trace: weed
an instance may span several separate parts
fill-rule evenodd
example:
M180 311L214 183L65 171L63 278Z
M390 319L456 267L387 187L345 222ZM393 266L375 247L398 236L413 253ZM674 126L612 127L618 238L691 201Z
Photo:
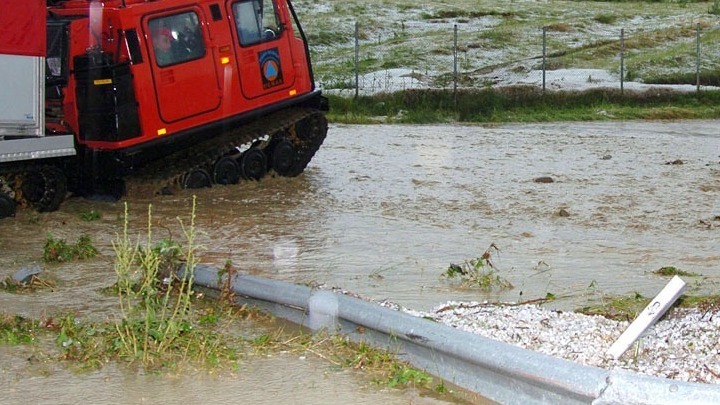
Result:
M71 260L73 256L72 248L62 239L57 239L51 234L48 235L43 252L43 262L66 262Z
M41 219L41 217L39 213L33 210L26 213L25 221L30 224L39 224Z
M678 299L677 304L679 307L690 308L697 308L704 312L715 312L720 310L720 296L716 295L698 296L691 296L683 295Z
M617 21L617 17L615 14L605 13L601 13L594 16L593 20L602 24L613 24Z
M332 350L340 359L341 364L354 369L361 369L375 375L375 380L379 383L392 388L397 388L410 386L431 389L432 377L426 373L410 366L406 363L400 361L390 352L372 347L365 342L352 342L348 338L335 334L328 339L324 339L320 342L327 343Z
M73 248L73 255L75 259L81 260L85 260L90 259L98 255L98 251L92 244L91 238L86 235L82 235L78 240L78 241Z
M662 276L673 276L678 275L676 276L696 277L700 276L700 274L688 272L684 271L672 266L664 266L652 272L654 274Z
M57 239L49 233L44 247L42 261L49 263L57 263L68 262L74 260L86 260L97 256L98 250L92 244L91 238L86 235L81 236L74 245L68 245L66 241L62 239Z
M510 282L499 275L491 260L491 252L500 252L496 245L493 242L484 252L481 256L473 259L467 260L461 265L451 264L443 275L448 278L458 278L462 280L462 284L466 286L478 287L483 290L489 291L495 288L504 289L510 289L514 287Z
M79 215L80 219L86 222L89 222L98 220L102 218L102 216L100 212L94 209L92 209L89 211L80 213Z
M0 344L8 344L12 345L32 343L36 338L36 334L40 327L38 321L30 320L18 315L9 315L2 313L4 314L0 314Z
M110 358L107 349L109 336L107 327L103 325L98 326L90 324L85 324L78 322L72 314L68 314L57 323L50 326L58 331L56 339L57 344L62 350L62 359L80 363L83 367L94 368L98 368Z
M147 246L141 249L138 243L130 242L127 232L128 223L127 204L123 234L113 244L117 259L115 268L118 277L117 288L122 317L116 322L115 327L118 337L117 354L122 358L139 359L146 367L167 358L192 356L198 359L217 358L217 354L206 352L207 348L216 348L222 346L215 335L194 330L191 307L193 272L197 262L196 251L201 247L194 245L198 233L195 227L196 201L194 197L190 223L188 227L180 221L187 244L181 253L177 243L166 241L152 247L152 206L148 207ZM178 279L168 268L178 263L180 255L184 264L184 275Z
M417 386L425 386L432 382L432 377L428 374L420 370L410 367L405 364L396 362L391 367L387 385L391 388L410 386L414 387Z
M603 298L602 303L598 305L588 306L581 308L577 312L589 315L600 315L610 319L625 321L630 321L636 318L639 313L649 304L650 299L643 296L637 292L630 296L621 296L608 299Z

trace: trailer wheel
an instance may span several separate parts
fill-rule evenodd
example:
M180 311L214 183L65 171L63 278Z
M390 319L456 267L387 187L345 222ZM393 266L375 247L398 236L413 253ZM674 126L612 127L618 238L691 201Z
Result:
M36 210L40 212L49 212L57 210L64 200L67 193L67 180L64 174L59 168L52 166L43 166L32 172L26 172L22 180L21 188L23 198Z
M15 204L12 198L10 198L6 193L0 193L0 219L13 216L15 215Z
M246 179L259 180L267 173L267 158L263 151L257 148L251 148L246 151L239 157L238 161L242 175Z

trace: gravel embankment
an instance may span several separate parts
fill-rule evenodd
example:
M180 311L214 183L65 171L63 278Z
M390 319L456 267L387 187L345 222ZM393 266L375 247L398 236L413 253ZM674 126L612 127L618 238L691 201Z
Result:
M615 361L605 352L627 327L630 322L619 322L599 316L591 316L573 312L564 312L544 309L535 305L498 305L473 302L448 302L428 312L421 312L404 309L407 313L429 318L452 327L578 363L610 369L623 369L660 377L691 382L720 383L720 317L717 310L703 312L699 309L672 309L620 358Z

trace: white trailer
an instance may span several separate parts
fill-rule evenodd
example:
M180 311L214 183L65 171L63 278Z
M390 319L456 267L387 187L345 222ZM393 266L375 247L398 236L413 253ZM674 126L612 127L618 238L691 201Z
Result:
M45 57L39 56L15 55L0 54L0 113L0 162L4 162L33 159L75 155L73 136L69 135L46 136L45 131L44 101L45 73Z
M45 102L46 68L52 71L54 60L49 60L52 66L48 67L46 56L46 11L44 1L27 2L20 0L14 0L9 4L11 12L0 13L0 165L13 162L34 161L76 155L73 134L50 132L46 131ZM42 165L28 166L30 173L19 183L11 174L4 174L0 169L0 218L7 216L14 215L16 194L20 184L25 183L30 186L37 182L44 187L44 182L50 181L52 177ZM62 183L57 185L58 194L64 193L66 186Z

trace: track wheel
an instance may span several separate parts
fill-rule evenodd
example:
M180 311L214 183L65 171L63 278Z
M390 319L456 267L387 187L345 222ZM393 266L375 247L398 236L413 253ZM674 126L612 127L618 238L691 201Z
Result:
M57 210L63 201L67 192L67 180L64 174L59 168L52 166L44 166L35 171L27 172L23 176L21 188L23 198L35 209L40 212L49 212Z
M275 172L282 176L288 176L292 171L296 157L296 151L294 146L288 139L282 139L274 145L271 151L270 158L270 166Z
M267 158L263 151L257 148L252 148L242 153L242 154L238 159L238 161L243 178L248 179L259 180L266 174L267 168Z
M239 183L240 177L240 168L238 163L235 159L226 156L218 160L215 165L213 171L213 179L216 184L226 185Z
M194 169L187 174L183 180L183 188L188 189L196 189L210 187L212 183L210 175L206 170L202 169Z
M6 193L0 193L0 219L3 218L10 217L15 215L15 204L12 198L10 198Z

